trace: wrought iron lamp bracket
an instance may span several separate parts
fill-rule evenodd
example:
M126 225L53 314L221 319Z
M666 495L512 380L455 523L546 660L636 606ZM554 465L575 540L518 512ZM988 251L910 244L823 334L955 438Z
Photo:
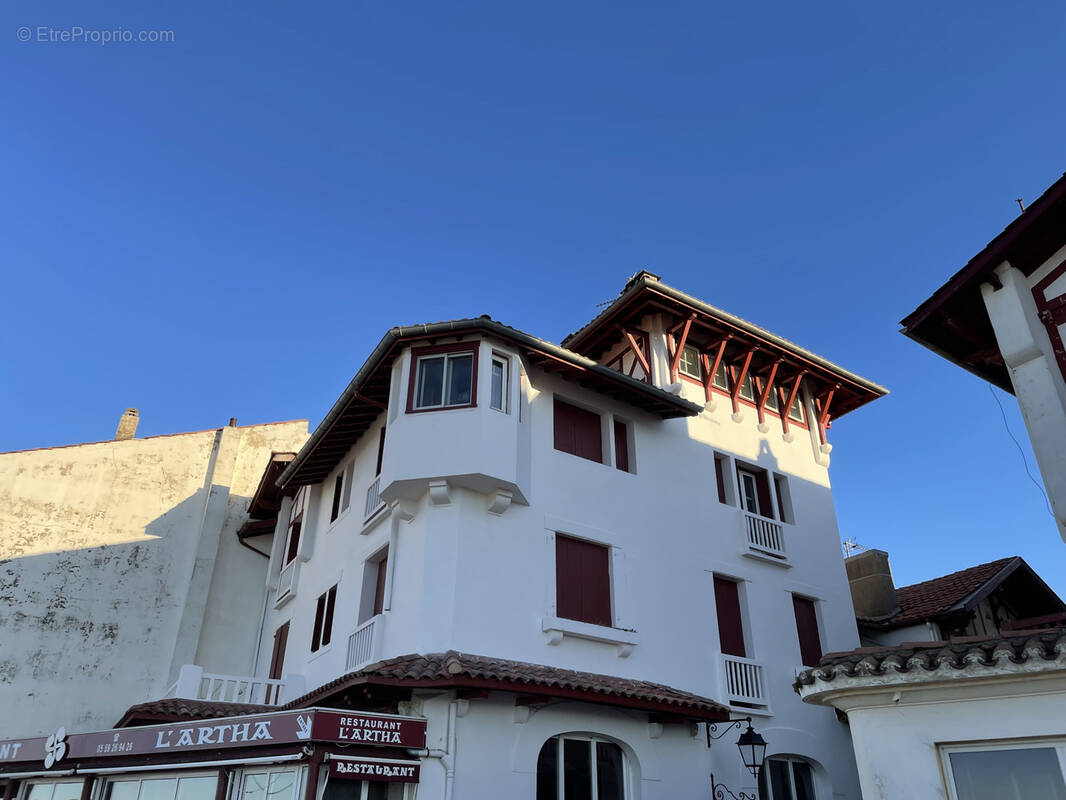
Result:
M751 716L728 721L724 723L710 722L706 722L706 729L707 745L709 749L712 745L713 741L720 739L734 728L737 728L746 723L750 728L752 720ZM718 730L720 724L725 724L720 733Z
M736 795L723 784L715 782L713 772L710 776L713 800L726 800L727 797L736 800L758 800L757 795L750 795L742 791Z

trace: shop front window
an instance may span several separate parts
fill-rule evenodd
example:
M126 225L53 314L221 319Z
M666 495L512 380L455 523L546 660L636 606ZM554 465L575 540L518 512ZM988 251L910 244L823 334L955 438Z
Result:
M35 782L30 784L24 796L25 800L79 800L81 793L83 781L79 779L74 782Z
M296 800L299 782L299 775L296 768L286 768L260 769L247 770L242 774L239 800Z
M107 781L103 800L214 800L217 784L217 773L182 776L157 776L131 779L121 778Z
M407 784L372 781L331 780L327 784L322 800L402 800L405 796L405 788Z

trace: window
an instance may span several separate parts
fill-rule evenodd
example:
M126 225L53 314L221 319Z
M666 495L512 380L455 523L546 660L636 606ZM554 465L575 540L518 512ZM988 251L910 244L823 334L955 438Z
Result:
M408 407L408 411L419 411L476 405L475 392L477 373L477 345L462 344L412 351L413 362Z
M698 380L702 379L702 374L699 350L693 346L685 346L682 351L681 357L679 361L678 369L681 374Z
M24 800L79 800L84 782L79 778L76 782L36 782L30 783L24 796ZM132 800L136 800L135 793Z
M380 475L382 467L383 458L386 435L386 428L384 423L379 434L379 438L377 454L375 476Z
M789 410L788 418L797 422L804 423L805 420L803 404L799 393L797 393Z
M793 594L793 604L802 663L804 666L811 667L817 666L822 656L822 650L819 635L815 604L813 600Z
M724 504L733 505L732 492L733 488L731 483L730 476L729 457L721 453L715 453L714 458L715 476L716 480L717 494L719 502Z
M773 473L773 483L778 512L781 521L791 524L795 522L792 505L790 491L787 477L781 474Z
M384 608L385 590L387 576L388 558L387 554L376 564L374 599L372 611L375 616L383 613Z
M275 631L273 647L268 677L271 679L278 679L282 678L283 674L284 661L290 624L288 620Z
M718 368L715 372L713 380L713 386L723 391L729 392L729 387L728 368L724 363L720 363Z
M343 471L337 475L334 483L334 487L332 501L330 516L330 522L334 521L338 518L340 511L344 480L344 475Z
M774 518L772 502L770 494L769 481L766 471L758 468L750 467L742 467L738 465L737 471L741 508L747 512L769 518Z
M354 460L349 462L343 474L343 490L341 500L340 513L346 512L350 506L353 479L354 475Z
M760 778L760 797L764 800L816 800L812 770L809 762L798 758L780 757L773 757L766 759Z
M771 385L764 407L768 410L775 413L779 413L780 408L777 389ZM760 392L765 390L765 383L760 379L759 384Z
M741 384L739 395L742 398L751 402L755 402L755 392L753 380L751 373L749 371L745 376L744 380Z
M362 624L374 616L381 614L385 610L386 594L389 566L389 552L387 546L364 562L362 591L360 603L359 624Z
M1027 800L1034 797L1043 800L1066 800L1066 786L1064 782L1063 765L1066 761L1066 742L1042 744L1033 743L1022 746L980 746L953 748L945 755L952 800Z
M556 397L554 401L554 447L558 450L601 463L603 462L601 420L598 414L570 404Z
M108 780L103 794L104 800L214 800L218 782L217 773L161 777L127 778ZM32 795L29 800L40 800Z
M329 780L326 784L321 800L402 800L405 795L406 783L394 782L368 781Z
M630 466L628 434L628 426L625 422L615 419L613 423L615 456L615 465L617 469L627 472L631 471Z
M565 735L549 739L542 747L537 760L536 800L624 800L627 796L627 767L624 754L618 744L592 736Z
M557 616L603 626L611 626L613 621L611 599L610 574L610 548L604 545L556 534L556 552Z
M507 413L508 363L508 359L496 353L492 354L491 365L490 408Z
M744 630L742 618L739 584L733 580L715 575L713 581L721 653L746 658Z
M296 494L290 514L290 522L288 527L283 564L284 567L294 561L298 554L301 541L302 521L305 506L307 491L307 487L301 487Z
M296 769L290 768L259 769L244 772L240 780L240 790L231 792L232 800L292 800L303 795L300 778L301 773Z
M330 643L334 614L337 586L335 585L317 599L316 609L311 647L311 652L315 652Z

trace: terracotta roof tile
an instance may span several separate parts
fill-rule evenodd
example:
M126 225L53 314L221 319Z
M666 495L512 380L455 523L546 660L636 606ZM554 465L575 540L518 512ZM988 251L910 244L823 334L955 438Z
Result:
M174 698L166 698L134 705L130 707L116 724L116 728L185 720L209 719L260 713L276 710L277 706Z
M900 611L886 619L859 618L860 623L885 628L895 628L937 618L965 600L997 575L1018 557L1009 557L969 568L924 582L898 588L896 592Z
M294 708L309 705L353 685L383 681L415 684L431 682L437 685L481 683L489 687L496 683L503 691L524 689L534 693L549 695L555 690L568 696L587 695L584 699L590 702L610 703L615 700L639 701L644 706L658 705L664 713L670 712L703 718L728 713L728 709L715 701L656 683L535 664L448 651L426 655L412 654L382 661L341 677L290 703L286 707Z

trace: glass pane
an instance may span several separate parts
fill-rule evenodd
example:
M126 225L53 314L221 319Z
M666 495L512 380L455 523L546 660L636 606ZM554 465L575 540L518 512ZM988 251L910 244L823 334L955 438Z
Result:
M548 739L542 747L538 758L537 767L536 790L536 800L557 800L558 794L558 739Z
M361 800L364 781L334 780L327 780L326 787L322 800ZM371 797L376 796L371 793Z
M1066 786L1055 749L1050 747L1039 748L960 752L951 753L949 757L959 800L1028 800L1035 797L1044 800L1066 800Z
M50 800L54 788L54 784L48 783L32 783L27 794L27 800ZM133 797L137 797L135 791Z
M729 388L726 365L722 364L715 373L713 384L718 388L728 391Z
M418 366L418 380L416 396L416 408L441 406L444 366L445 359L442 357L420 359Z
M146 779L141 781L141 787L139 796L139 800L173 800L175 794L177 781L176 778L161 778L157 779Z
M771 388L766 400L765 407L770 410L775 412L779 410L779 403L777 394L777 390L772 387Z
M367 800L402 800L405 783L368 782L368 789Z
M591 800L592 796L591 751L591 741L564 739L564 800Z
M767 762L769 766L769 778L772 800L793 800L790 789L790 784L788 772L788 762L782 760L772 759Z
M740 396L748 400L754 400L754 392L751 375L747 375L741 385Z
M267 800L289 800L292 798L295 781L295 770L285 770L283 771L273 772L270 776Z
M55 784L54 792L52 796L52 800L79 800L83 786L82 782L72 782Z
M605 742L596 742L597 764L597 794L598 800L624 800L623 758L621 750L616 744Z
M789 412L789 417L797 421L802 422L804 421L803 408L802 403L798 395L794 400Z
M502 362L493 360L492 364L491 385L491 408L500 410L503 409L504 379L504 366Z
M139 788L139 782L134 780L125 780L119 781L109 782L106 795L107 800L136 800ZM42 800L31 793L30 800Z
M815 800L812 771L809 764L802 762L792 761L793 780L793 784L796 800Z
M757 494L754 478L748 474L741 474L744 509L750 513L759 513Z
M245 773L243 780L241 794L241 800L265 800L268 777L268 773L263 772L259 773Z
M346 511L350 505L352 490L352 483L354 475L354 461L349 463L345 470L343 481L343 488L341 502L341 510Z
M206 775L179 779L176 798L180 800L213 800L216 791L218 780L217 775Z
M679 369L681 373L698 379L701 377L701 369L699 361L699 353L697 349L687 345L683 350L679 365Z
M448 358L448 374L447 383L448 389L447 406L470 404L473 356L468 354L460 356L452 356Z

